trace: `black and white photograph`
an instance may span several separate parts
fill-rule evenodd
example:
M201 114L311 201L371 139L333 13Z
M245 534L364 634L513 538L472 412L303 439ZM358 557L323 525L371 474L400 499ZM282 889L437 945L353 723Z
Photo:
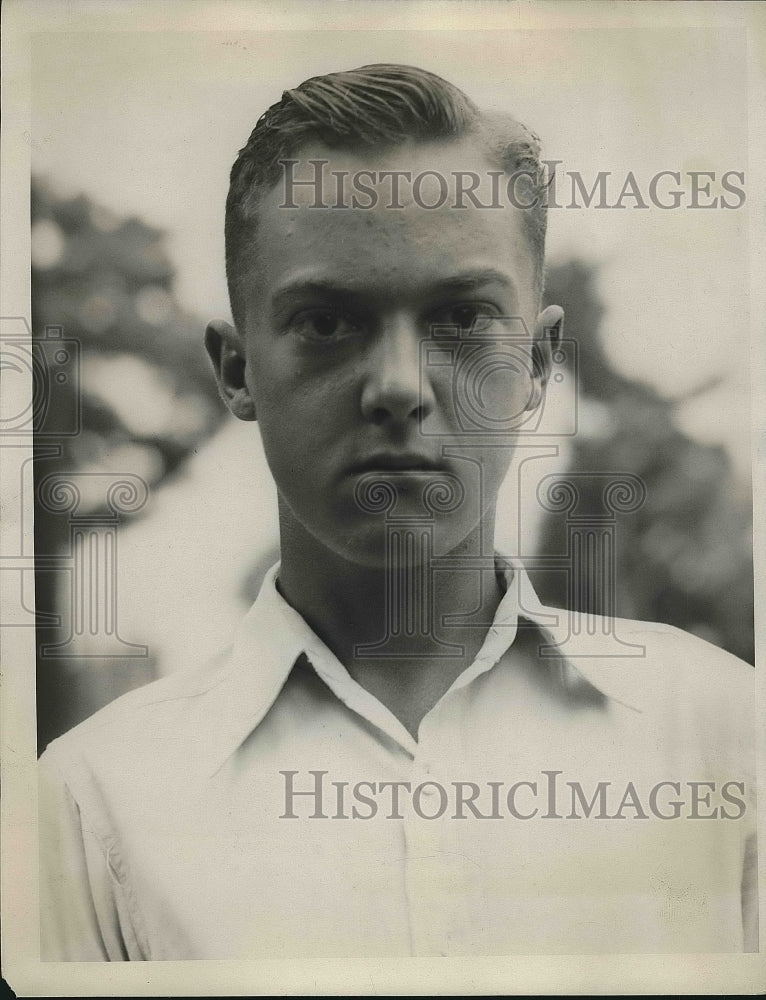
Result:
M4 9L2 377L3 902L3 975L17 995L107 996L762 992L764 855L757 793L764 749L763 653L764 229L766 21L758 4L442 3L81 2L58 6L17 0Z

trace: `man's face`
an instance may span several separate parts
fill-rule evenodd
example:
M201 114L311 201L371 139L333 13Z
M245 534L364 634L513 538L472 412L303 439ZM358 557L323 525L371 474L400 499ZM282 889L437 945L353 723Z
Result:
M362 564L379 565L385 559L383 506L399 519L433 518L435 554L456 550L480 525L492 531L496 498L511 458L511 440L491 432L539 401L540 379L531 375L531 341L536 317L535 268L519 209L455 208L453 171L472 170L485 176L496 167L469 141L403 145L389 152L345 153L316 144L300 150L295 178L313 177L309 159L329 160L324 176L325 203L334 201L334 172L408 170L411 174L440 169L451 187L445 206L431 211L411 200L412 185L402 185L401 209L392 208L390 179L374 185L379 195L376 208L311 208L316 193L309 187L294 187L294 208L286 208L282 182L259 202L257 229L258 267L244 284L244 327L237 336L245 363L245 391L254 404L267 459L279 490L282 527L299 527L335 553ZM439 188L423 186L421 203L435 203ZM372 479L390 484L387 492L376 491ZM435 326L446 336L432 336Z

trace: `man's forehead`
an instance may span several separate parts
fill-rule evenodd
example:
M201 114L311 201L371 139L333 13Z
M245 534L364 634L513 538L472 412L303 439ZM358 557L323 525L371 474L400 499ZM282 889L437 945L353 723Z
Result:
M330 147L320 141L309 142L280 162L280 177L271 190L269 200L276 198L281 206L355 208L370 211L389 208L396 211L411 206L433 211L445 206L455 207L458 211L473 207L482 191L486 204L493 187L498 208L512 206L498 197L507 180L505 173L482 145L477 135L457 139L411 140L380 146L348 149Z
M410 141L383 148L352 150L330 148L319 141L306 145L280 163L281 176L271 189L262 194L254 211L273 233L305 226L306 220L340 221L341 217L381 229L399 224L405 218L415 220L425 230L446 227L478 230L498 225L506 232L521 228L523 211L507 200L508 175L493 162L474 136L458 140ZM467 226L469 216L475 216Z
M492 213L458 212L450 208L427 212L410 206L401 211L379 208L370 212L360 209L314 211L306 207L281 209L273 204L264 206L254 236L259 249L261 277L274 289L293 275L335 278L347 286L402 288L406 286L431 287L451 283L468 291L491 283L521 289L533 281L534 262L525 236L518 223L508 218L512 210Z
M261 263L259 279L275 290L290 273L333 273L348 283L395 287L436 285L439 281L470 270L503 272L524 301L533 298L535 266L521 210L502 202L492 207L490 190L493 174L500 191L507 177L472 136L461 140L413 141L382 149L335 150L319 142L304 145L284 164L285 176L262 197L257 210L258 222L254 233Z
M500 170L499 164L494 164L478 133L454 138L408 139L383 145L339 147L329 146L318 139L307 142L288 158L297 161L304 172L311 160L320 159L328 161L328 170L353 171L368 169L374 171L384 171L388 170L410 172L414 174L430 170L448 175L454 171Z

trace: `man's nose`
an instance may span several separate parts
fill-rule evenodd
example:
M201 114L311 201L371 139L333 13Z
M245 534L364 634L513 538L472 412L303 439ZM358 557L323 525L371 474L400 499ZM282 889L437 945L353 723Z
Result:
M420 376L422 332L417 323L407 318L399 318L388 323L381 329L367 358L361 405L363 415L366 419L378 424L406 424L424 419L433 409L434 399L429 380Z

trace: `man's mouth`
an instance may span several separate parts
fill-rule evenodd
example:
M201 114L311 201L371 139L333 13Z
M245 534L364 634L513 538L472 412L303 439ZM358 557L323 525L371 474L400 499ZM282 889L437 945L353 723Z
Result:
M380 452L372 455L350 466L349 470L350 474L358 474L376 472L421 472L425 473L446 472L445 466L432 457L413 452Z

